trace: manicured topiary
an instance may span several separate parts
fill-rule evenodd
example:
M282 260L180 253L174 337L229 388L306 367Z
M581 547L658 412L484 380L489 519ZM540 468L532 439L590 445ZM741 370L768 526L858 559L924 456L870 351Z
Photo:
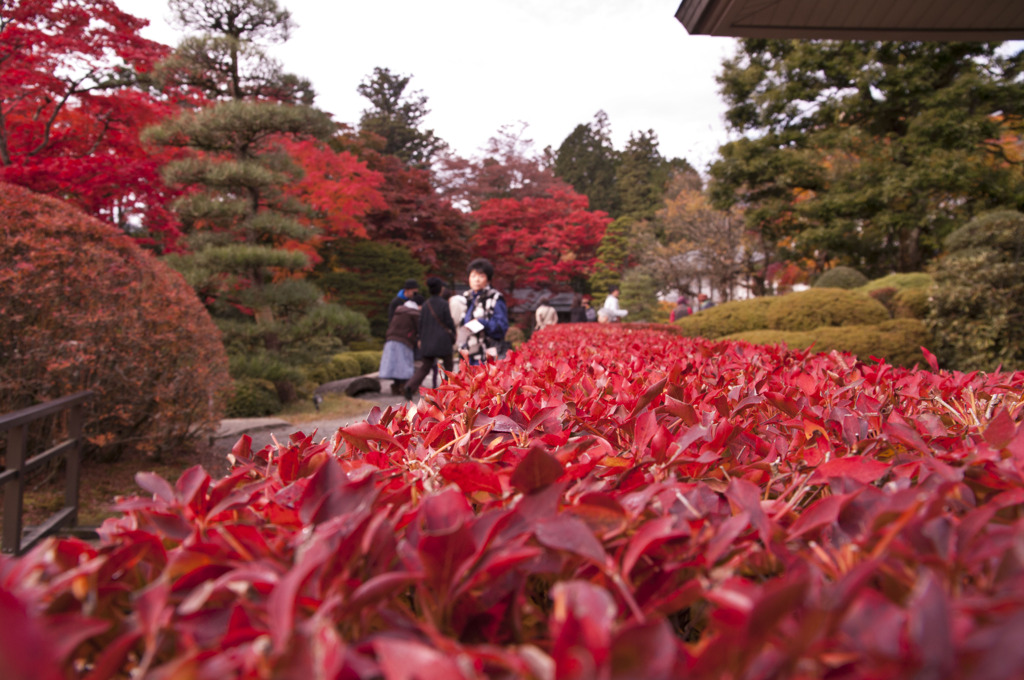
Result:
M365 350L364 351L350 352L346 354L354 358L358 361L360 368L360 375L364 375L377 372L379 368L382 353L381 351Z
M885 287L883 288L875 288L866 292L869 296L883 304L891 316L896 316L893 314L894 306L893 308L894 299L899 290L894 287Z
M230 387L226 356L217 330L191 287L175 272L114 227L89 217L66 203L10 185L0 184L0 383L0 414L91 388L97 395L87 406L85 431L88 439L86 454L109 459L131 453L156 455L190 445L219 422Z
M674 324L681 334L691 337L701 337L712 339L743 331L768 328L767 314L775 299L771 297L760 297L746 300L730 301L685 317Z
M337 380L358 376L363 374L362 368L358 359L349 352L334 355L329 359L307 369L307 374L310 380L318 385Z
M814 282L812 287L819 288L827 288L854 289L862 286L868 283L869 279L863 274L854 268L846 266L836 266L822 273Z
M732 334L727 339L742 340L756 344L785 344L791 348L805 348L814 345L814 350L819 352L836 350L853 354L865 362L872 356L884 359L894 365L909 367L924 363L924 357L920 347L929 347L932 343L924 322L918 319L894 319L875 325L860 325L837 327L823 327L808 331L759 330Z
M928 322L936 338L936 352L943 365L960 370L993 370L1000 366L1014 370L1024 368L1024 214L1017 211L997 211L977 217L948 236L944 243L946 253L934 267L935 287Z
M825 326L841 326L875 324L888 320L890 316L883 304L861 293L837 288L815 288L775 298L767 313L767 328L779 330L811 330Z
M890 308L895 318L905 318L926 319L930 310L931 288L907 288L898 291L892 299Z
M427 272L426 267L414 258L408 248L389 242L346 239L336 239L322 249L323 262L317 265L312 278L333 299L341 301L348 307L365 315L369 321L371 333L377 337L384 337L388 322L388 305L403 286L405 281L410 278L422 282Z
M251 378L243 378L235 381L235 391L227 407L226 416L233 418L248 418L268 416L279 412L282 408L282 404L279 398L274 383L268 380Z
M934 281L933 277L929 274L925 272L913 272L909 273L895 273L876 279L874 279L859 287L857 290L868 293L875 289L886 288L894 288L898 290L909 289L928 289L933 285Z
M870 325L887 321L891 316L881 303L862 293L832 288L822 288L774 297L764 297L726 303L687 317L676 323L680 333L687 336L697 336L714 339L742 332L765 329L794 331L811 330L824 326Z

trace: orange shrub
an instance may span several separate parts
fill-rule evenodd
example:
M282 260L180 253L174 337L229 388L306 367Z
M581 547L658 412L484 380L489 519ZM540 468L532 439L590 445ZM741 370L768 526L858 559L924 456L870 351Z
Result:
M111 460L125 453L158 455L196 439L220 418L230 380L227 371L227 358L218 331L193 291L181 276L115 228L90 217L64 202L11 185L0 184L0 331L0 414L89 388L98 394L88 406L86 432L90 444L87 453Z

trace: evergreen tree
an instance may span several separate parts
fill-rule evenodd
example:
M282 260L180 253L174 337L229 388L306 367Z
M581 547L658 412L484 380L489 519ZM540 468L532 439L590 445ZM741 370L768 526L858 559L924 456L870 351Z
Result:
M665 189L673 167L664 159L659 150L657 136L653 130L643 132L631 134L628 142L621 155L616 182L620 213L632 216L637 219L651 219L661 204Z
M170 6L177 24L184 29L201 31L183 39L175 51L157 70L158 77L195 88L212 100L264 100L312 105L315 94L308 80L283 72L280 63L268 56L262 44L285 43L294 27L289 11L278 7L276 0L170 0Z
M622 308L628 310L630 314L623 320L631 322L662 322L667 321L667 315L658 300L659 287L659 281L650 271L643 267L636 267L624 272L620 288L620 304Z
M430 167L435 157L448 146L434 134L433 130L422 130L421 125L429 111L426 107L428 98L417 91L405 93L411 77L392 74L388 68L375 67L373 75L362 82L357 89L358 93L370 101L372 107L363 111L360 121L360 130L380 137L385 141L381 150L384 154L397 156L407 164L420 167Z
M891 270L914 271L940 251L942 238L956 225L990 206L1024 206L1024 182L1020 154L1011 147L1020 140L1024 98L1021 50L1000 49L996 43L956 43L765 40L742 40L736 56L725 62L718 80L729 107L725 118L732 129L745 137L721 147L722 159L711 167L712 189L718 205L742 204L750 227L761 231L765 242L777 250L784 246L825 263L842 261L872 275Z
M388 323L388 305L407 279L425 280L429 269L415 259L409 249L393 241L347 240L336 240L325 245L320 251L323 261L316 266L314 273L317 283L334 299L345 300L348 307L365 315L369 321L372 334L377 337L384 337Z
M573 187L575 191L588 197L591 210L600 210L617 217L619 200L615 185L618 159L610 138L610 128L607 115L604 111L598 111L589 125L579 124L560 145L554 157L554 173Z
M198 37L186 38L170 62L163 65L163 77L179 78L199 87L215 104L184 113L147 131L150 141L192 151L163 168L166 182L188 190L176 206L189 252L170 258L200 294L223 331L234 371L239 356L269 355L266 365L295 363L294 349L318 336L337 336L337 323L344 323L345 316L323 308L321 291L299 274L309 266L309 257L297 247L313 238L315 231L304 218L310 209L287 190L303 173L283 147L283 139L317 138L326 140L335 128L328 115L302 102L311 101L312 93L302 80L282 73L257 42L286 40L291 24L289 14L272 0L172 0L171 5L183 27L201 31ZM276 382L282 401L294 400L300 373L278 371ZM337 343L320 343L325 353L339 348Z
M934 285L930 292L930 312L928 321L935 343L936 353L946 367L963 371L1020 370L1024 369L1024 266L1024 214L1018 211L1001 210L980 215L950 234L945 243L948 253L933 266Z
M634 262L631 250L631 236L632 228L636 220L630 217L620 217L607 226L605 233L596 251L597 257L593 273L589 279L589 286L596 296L600 296L607 292L611 286L619 284L621 280L622 272Z

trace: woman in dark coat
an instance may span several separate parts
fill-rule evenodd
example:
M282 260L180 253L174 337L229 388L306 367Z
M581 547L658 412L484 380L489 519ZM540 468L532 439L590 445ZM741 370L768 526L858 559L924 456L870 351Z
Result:
M380 364L379 378L392 380L392 394L401 394L406 383L414 374L415 364L415 354L418 341L418 332L420 313L420 305L424 299L417 293L412 299L397 307L389 323L385 337L385 343Z
M419 320L419 329L420 355L423 361L406 385L404 395L411 400L430 371L434 368L437 359L441 360L445 370L449 372L453 371L453 346L456 332L455 325L450 313L449 303L443 297L444 285L440 278L432 277L426 282L431 296L424 304L421 310Z

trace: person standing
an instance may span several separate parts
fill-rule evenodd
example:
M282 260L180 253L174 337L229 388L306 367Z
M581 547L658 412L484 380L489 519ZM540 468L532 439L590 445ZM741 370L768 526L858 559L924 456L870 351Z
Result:
M485 258L478 258L470 263L467 268L469 289L465 295L467 305L466 310L459 323L460 327L466 329L467 340L460 348L466 350L471 366L483 363L486 356L497 358L509 324L507 305L501 293L490 286L494 271L492 263Z
M413 279L408 279L389 304L388 311L388 322L390 323L397 308L406 302L412 300L414 295L418 294L419 287L417 282Z
M546 301L543 301L537 308L535 312L535 332L547 327L558 323L557 310Z
M417 292L412 298L395 309L385 335L385 342L379 369L379 378L392 380L391 394L402 394L406 381L413 377L415 366L415 354L417 346L420 311L420 305L424 300Z
M454 292L448 300L450 315L456 325L456 333L455 346L456 350L460 349L467 344L470 333L462 324L462 320L466 314L468 303L465 295Z
M569 317L570 323L581 323L586 321L585 311L582 302L583 296L579 294L575 294L573 298L573 302L570 309Z
M456 332L454 322L450 313L449 304L444 298L444 282L436 277L427 278L427 286L431 297L425 302L420 311L419 322L419 343L422 362L405 386L403 395L411 401L426 377L435 366L438 359L442 362L445 371L449 372L453 371L453 348Z
M688 301L685 297L680 296L675 306L670 315L670 322L675 322L691 314L693 310L688 303Z
M620 291L618 286L612 286L608 295L603 304L603 308L606 312L609 322L615 322L628 315L628 310L621 309L619 305L619 299Z

